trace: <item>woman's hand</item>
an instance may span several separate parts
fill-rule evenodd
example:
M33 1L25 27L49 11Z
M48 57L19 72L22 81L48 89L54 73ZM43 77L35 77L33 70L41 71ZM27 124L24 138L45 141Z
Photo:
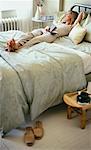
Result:
M45 29L46 31L50 31L50 27L48 26L46 26Z

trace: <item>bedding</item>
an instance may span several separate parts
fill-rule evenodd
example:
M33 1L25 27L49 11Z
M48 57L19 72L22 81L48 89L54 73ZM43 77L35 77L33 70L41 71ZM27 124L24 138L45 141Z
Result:
M63 94L66 92L73 91L86 87L86 80L84 74L84 69L82 59L76 54L54 43L50 44L44 42L33 46L29 48L23 48L15 53L16 52L12 52L10 53L5 51L4 49L5 43L2 43L2 47L0 50L0 84L0 93L1 115L1 119L2 125L4 129L4 133L16 127L21 123L24 121L26 114L30 114L31 119L35 119L38 116L44 111L48 108L63 102L62 101ZM10 32L5 32L0 34L0 41L6 41L5 40L4 36L8 38L11 37ZM21 35L19 31L19 33L15 31L10 31L15 33L12 34L16 38ZM21 33L22 37L23 33Z
M69 48L75 49L77 51L81 51L86 53L90 55L91 55L91 43L89 42L87 42L83 40L84 41L78 44L79 45L74 44L68 36L63 36L65 37L61 37L55 40L54 43L61 45L63 45L64 47L64 45Z
M86 33L87 32L85 28L83 27L78 23L79 24L76 24L74 28L70 31L69 36L69 37L74 43L75 44L80 44L78 43L82 42L83 38L85 37Z
M58 23L62 20L66 12L64 11L59 11L55 13L55 17L54 18L56 19L53 20L53 24Z
M91 21L90 23L86 25L86 28L87 32L85 37L85 41L90 42L91 42Z
M83 61L84 66L84 70L85 74L87 74L91 72L91 43L83 41L83 42L77 45L76 45L70 40L69 36L66 36L59 38L53 43L55 43L61 46L61 47L65 47L65 49L71 50L71 49L81 57Z
M17 40L25 34L20 31L9 31L0 33L0 105L1 109L0 118L1 119L0 123L0 127L3 127L5 133L9 131L13 128L17 127L25 121L26 115L30 115L31 121L37 117L48 108L63 102L62 98L64 93L79 90L86 87L87 83L85 75L91 72L91 43L85 42L79 43L81 44L76 45L72 42L68 36L58 38L55 42L50 44L45 42L34 45L31 47L25 47L15 52L9 52L11 53L5 51L6 42L12 38Z

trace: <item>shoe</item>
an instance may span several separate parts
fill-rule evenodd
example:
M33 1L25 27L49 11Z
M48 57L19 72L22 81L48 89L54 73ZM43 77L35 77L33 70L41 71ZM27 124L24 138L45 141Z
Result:
M41 121L37 121L36 120L35 125L33 129L34 135L36 140L37 139L38 140L42 138L44 134L44 132L43 125Z
M26 127L24 137L24 142L25 142L27 146L32 146L34 144L35 140L34 132L33 131L32 127Z

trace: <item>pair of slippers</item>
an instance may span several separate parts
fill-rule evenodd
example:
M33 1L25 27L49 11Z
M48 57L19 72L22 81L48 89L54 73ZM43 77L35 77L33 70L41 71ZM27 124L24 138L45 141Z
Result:
M24 137L24 141L27 146L32 146L34 143L36 138L38 140L42 138L44 134L44 132L43 125L41 121L36 121L34 127L35 128L29 127L31 126L26 127Z

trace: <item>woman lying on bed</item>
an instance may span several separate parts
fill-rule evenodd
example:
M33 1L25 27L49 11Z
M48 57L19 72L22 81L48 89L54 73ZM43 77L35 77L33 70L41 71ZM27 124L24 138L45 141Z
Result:
M59 23L55 25L53 25L50 27L47 26L46 28L36 29L31 32L27 34L21 39L20 38L18 42L17 40L17 42L13 39L8 42L7 41L7 46L6 50L10 52L10 51L14 51L13 52L18 49L22 47L23 46L29 46L29 47L34 45L35 44L42 42L46 42L50 43L55 41L58 37L68 35L70 31L72 28L73 27L79 22L81 21L83 14L84 13L80 12L79 16L78 13L74 11L68 11L60 22L61 23Z

